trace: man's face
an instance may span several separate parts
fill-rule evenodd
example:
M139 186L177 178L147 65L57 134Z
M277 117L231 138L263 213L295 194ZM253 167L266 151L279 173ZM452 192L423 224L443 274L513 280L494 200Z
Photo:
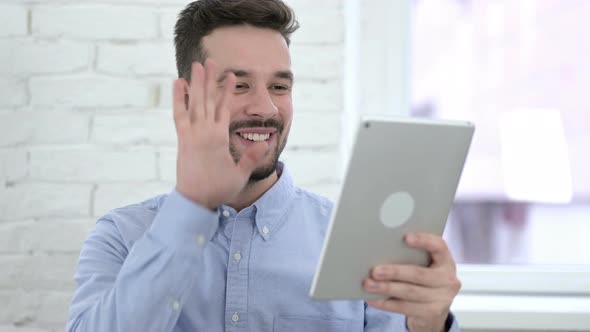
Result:
M230 110L230 151L234 159L238 161L247 147L256 144L266 144L267 152L251 175L250 183L267 178L275 171L278 159L286 143L292 120L292 98L291 89L293 85L289 50L285 40L280 33L272 30L246 26L220 27L202 39L202 45L208 56L216 62L220 82L228 70L232 72L238 77L233 96L228 103Z

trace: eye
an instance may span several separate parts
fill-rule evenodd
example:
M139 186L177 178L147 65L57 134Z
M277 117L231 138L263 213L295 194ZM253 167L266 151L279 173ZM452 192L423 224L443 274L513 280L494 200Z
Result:
M238 93L247 91L250 87L247 83L239 82L237 84L236 82L235 89L237 93L238 91Z
M284 94L288 93L291 89L291 87L287 85L281 84L274 84L270 86L271 90L279 94Z

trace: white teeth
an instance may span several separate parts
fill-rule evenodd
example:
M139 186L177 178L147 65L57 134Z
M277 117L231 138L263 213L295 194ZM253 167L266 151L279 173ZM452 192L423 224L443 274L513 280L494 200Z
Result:
M259 142L260 141L265 141L269 139L270 135L271 134L265 134L251 133L247 133L245 134L241 133L239 134L242 138L247 139L253 141Z

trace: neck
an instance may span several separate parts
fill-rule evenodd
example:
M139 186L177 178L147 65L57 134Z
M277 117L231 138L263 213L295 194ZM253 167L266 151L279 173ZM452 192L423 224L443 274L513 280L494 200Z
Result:
M267 178L253 183L249 183L236 198L227 204L238 212L254 203L257 200L276 183L278 179L278 175L276 170Z

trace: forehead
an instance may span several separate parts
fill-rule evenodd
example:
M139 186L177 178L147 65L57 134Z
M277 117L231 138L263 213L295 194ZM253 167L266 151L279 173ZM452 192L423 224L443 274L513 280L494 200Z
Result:
M210 34L204 37L202 41L203 47L207 55L214 60L218 66L218 70L223 70L227 68L236 68L254 72L269 73L280 70L290 70L291 66L290 52L286 42L282 35L278 32L274 30L243 25L239 26L224 27L216 29Z

